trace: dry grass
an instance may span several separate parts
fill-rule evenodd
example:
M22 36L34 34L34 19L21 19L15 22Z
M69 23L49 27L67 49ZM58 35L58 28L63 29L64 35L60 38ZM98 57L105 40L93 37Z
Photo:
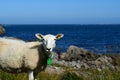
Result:
M89 70L82 69L78 70L74 70L68 71L68 68L67 71L63 72L65 73L59 74L57 74L53 73L55 74L51 73L43 72L39 73L38 78L38 80L120 80L120 71L102 70L104 71L92 70L89 69ZM27 80L27 74L23 73L19 74L12 74L1 71L0 72L0 80Z

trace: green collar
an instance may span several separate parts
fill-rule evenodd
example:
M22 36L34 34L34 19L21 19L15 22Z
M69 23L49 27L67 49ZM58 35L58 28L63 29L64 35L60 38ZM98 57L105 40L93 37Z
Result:
M53 55L52 52L47 60L47 64L49 65L52 65L53 64L52 57L53 59Z

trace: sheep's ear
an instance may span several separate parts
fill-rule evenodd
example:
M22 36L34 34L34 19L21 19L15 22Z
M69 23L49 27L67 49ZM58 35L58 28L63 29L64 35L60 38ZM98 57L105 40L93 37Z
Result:
M61 39L64 35L62 34L57 34L56 37L57 40Z
M36 33L35 36L40 40L44 40L44 39L42 34Z

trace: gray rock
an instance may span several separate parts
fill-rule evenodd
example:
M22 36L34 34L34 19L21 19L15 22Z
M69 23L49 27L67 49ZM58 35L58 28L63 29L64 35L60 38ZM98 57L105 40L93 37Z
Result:
M111 57L103 56L99 57L97 60L96 58L95 64L96 66L102 69L114 69L116 68L112 65L112 61Z
M59 61L57 61L54 63L60 65L65 66L69 66L69 62L67 62L63 60Z
M61 53L60 57L61 59L65 59L66 53L67 52L62 52L64 53Z
M45 70L45 72L52 73L61 74L63 72L65 72L63 71L65 70L60 67L48 66L47 67Z
M4 34L5 33L5 29L3 27L1 23L0 26L0 34Z
M52 52L52 57L53 63L57 63L55 62L58 61L58 54L56 52Z
M53 56L52 58L54 58L58 60L58 54L56 52L52 52Z
M61 55L62 59L66 60L67 61L72 61L83 60L87 60L94 59L94 54L89 52L89 51L83 48L80 48L76 46L71 45L73 46L71 46L68 48L66 53L62 53Z
M76 68L81 68L81 66L78 62L76 65Z
M64 65L65 62L61 61L56 61L55 64L62 65Z
M77 61L72 61L71 64L74 68L75 67L77 63L75 62Z
M104 69L112 69L112 70L117 68L112 64L113 62L112 58L104 55L99 56L96 54L90 52L85 49L74 46L70 46L67 50L68 51L61 54L61 59L64 59L60 61L55 62L57 63L55 64L63 65L68 67L72 67L76 69L84 68L87 69L96 69L100 71Z
M90 67L87 63L83 63L81 66L81 67L86 69L90 69Z
M103 57L99 57L96 61L96 62L100 62L102 64L107 64L108 62L112 62L112 59L111 58L106 56L101 56Z
M75 46L71 46L67 49L66 56L65 53L62 56L64 56L65 60L69 60L70 61L79 59L79 57L80 55L79 54L82 54L81 52L84 52L80 50L81 49ZM83 54L84 54L84 53Z

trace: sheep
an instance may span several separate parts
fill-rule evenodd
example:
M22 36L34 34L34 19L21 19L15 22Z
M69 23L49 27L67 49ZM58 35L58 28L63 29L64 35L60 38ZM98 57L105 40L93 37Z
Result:
M57 40L63 37L63 34L59 34L55 36L50 34L46 35L41 35L43 34L36 33L35 35L38 39L37 41L25 42L26 41L10 38L3 38L5 37L0 38L0 69L2 69L4 71L12 73L19 73L23 72L28 73L28 80L37 80L37 76L39 72L45 70L45 69L47 65L47 60L49 57L49 56L52 52L56 45L55 43L56 41Z

